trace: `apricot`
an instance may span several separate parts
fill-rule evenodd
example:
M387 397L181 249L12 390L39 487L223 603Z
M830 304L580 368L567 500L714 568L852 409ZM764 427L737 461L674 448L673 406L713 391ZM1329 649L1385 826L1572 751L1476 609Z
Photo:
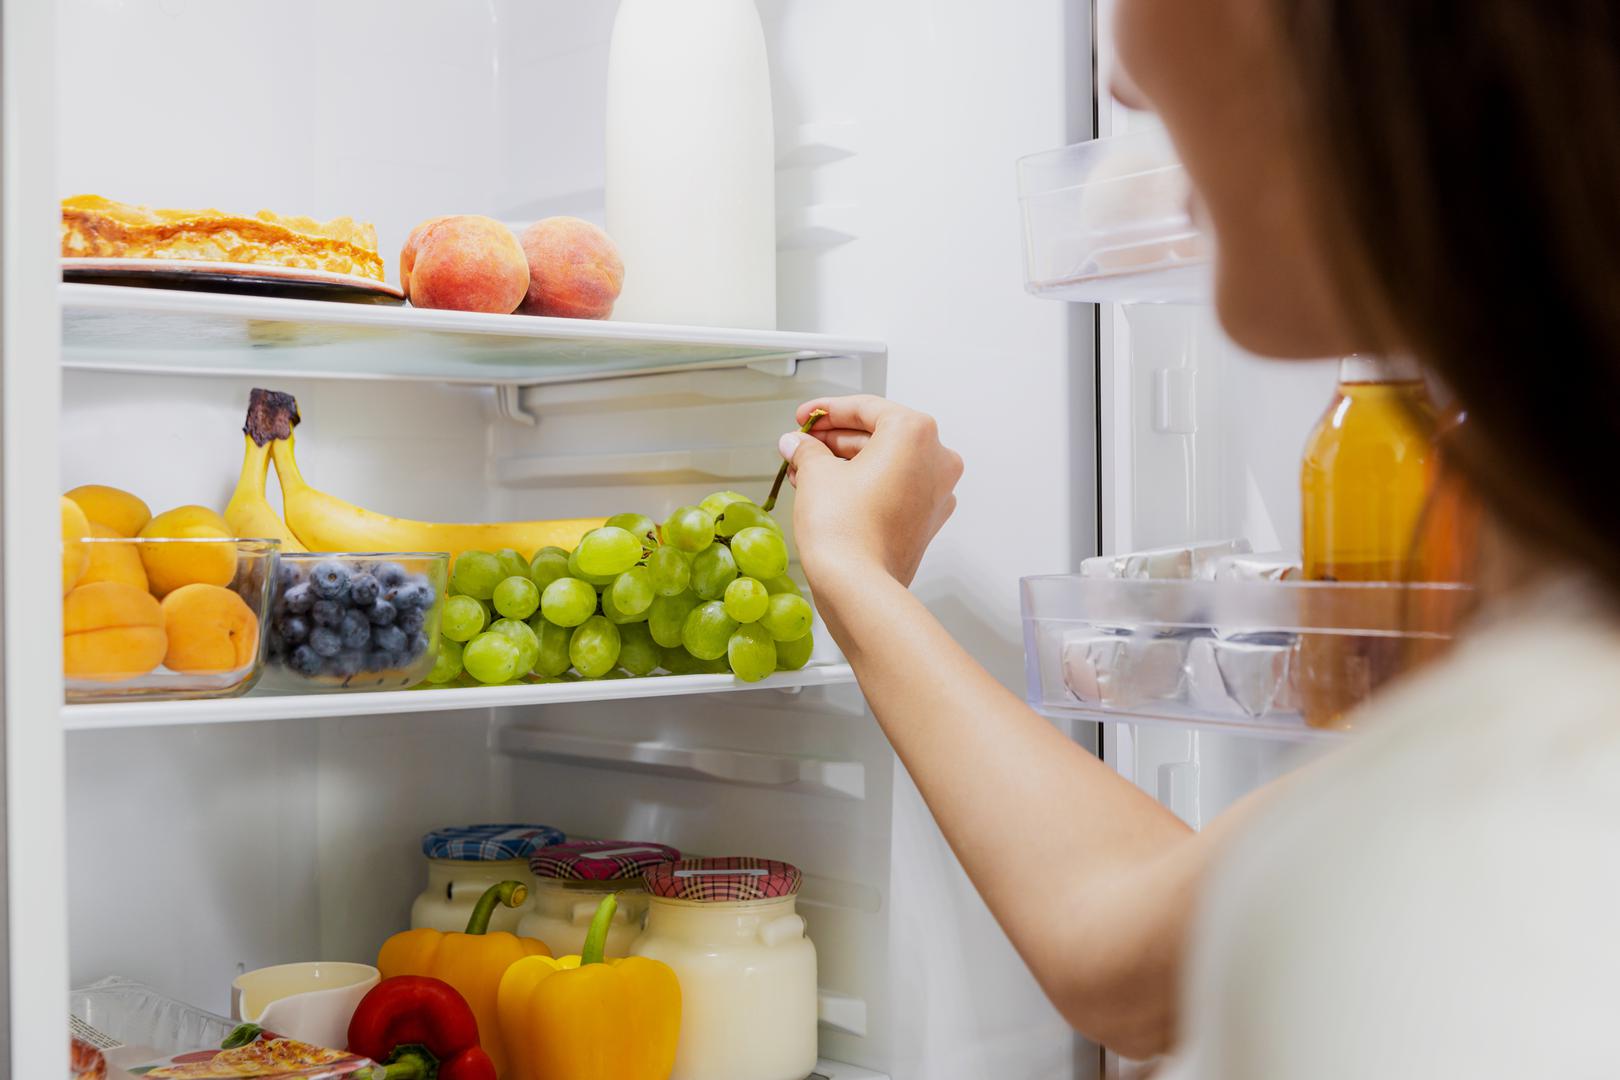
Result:
M162 596L185 585L199 583L227 586L236 574L237 555L235 543L140 544L140 553L153 593ZM138 535L143 539L212 540L229 539L232 534L222 517L206 507L189 505L167 511L154 517Z
M74 500L84 512L89 521L106 526L119 536L135 537L151 519L151 511L145 502L129 492L103 485L83 485L67 492L67 497Z
M616 247L604 231L592 223L574 217L560 216L539 220L523 231L521 241L529 266L529 287L519 312L530 315L603 320L610 316L623 284L624 267Z
M257 656L259 645L259 621L252 609L238 594L226 588L208 584L189 584L176 589L164 598L161 606L169 644L163 661L171 670L187 673L212 673L233 671L248 667Z
M414 230L401 255L401 276L408 279L408 297L415 307L507 314L513 312L524 299L529 285L529 267L523 249L511 231L491 218L474 215L455 215L432 220Z
M409 297L411 276L417 252L422 238L434 225L445 220L447 216L441 215L424 221L415 227L408 236L401 252L400 265L400 287Z
M145 590L122 582L104 581L83 585L71 591L64 600L64 674L69 678L115 681L139 677L156 668L163 660L167 645L163 612L158 602Z
M108 542L84 544L89 556L89 567L79 581L80 586L97 582L110 581L130 585L144 592L149 589L148 578L138 549L140 545L133 542L117 542L125 538L111 528L93 520L90 524L90 536Z
M63 496L60 501L62 553L62 591L64 596L77 585L89 566L90 555L82 539L90 534L89 522L81 508L70 498Z

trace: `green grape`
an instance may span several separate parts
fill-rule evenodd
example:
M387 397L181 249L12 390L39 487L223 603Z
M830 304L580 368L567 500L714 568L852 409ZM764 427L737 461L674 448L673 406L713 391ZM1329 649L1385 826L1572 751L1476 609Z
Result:
M494 591L492 601L495 610L505 618L514 619L526 619L538 609L540 600L540 591L526 574L507 578L498 585Z
M730 635L727 648L727 656L733 673L745 682L757 681L775 671L778 658L775 642L765 630L756 625L743 625Z
M529 562L516 550L509 548L503 548L494 553L502 571L503 579L512 576L527 577L529 570Z
M728 505L739 502L744 503L752 503L751 499L744 495L734 491L728 490L711 494L703 499L699 504L700 508L717 518Z
M674 596L658 596L649 608L648 623L650 634L660 646L671 648L680 646L685 622L689 614L700 602L691 591Z
M701 660L693 656L682 647L673 647L663 649L663 667L672 674L681 675L708 674L720 674L729 670L726 659L722 657L711 660Z
M467 673L480 682L486 684L496 684L508 682L518 674L518 665L521 654L519 646L504 634L485 632L476 637L464 647L463 664Z
M587 678L599 678L611 671L617 663L621 648L621 637L619 628L602 616L592 616L574 630L569 644L569 654L574 668Z
M632 615L642 615L651 604L656 594L652 581L652 573L645 566L634 566L618 576L605 595L611 595L614 606L621 612Z
M569 576L586 582L598 588L610 584L614 575L594 575L586 573L579 561L579 549L577 548L569 555L568 566Z
M693 557L691 580L692 590L703 600L716 600L722 596L729 585L738 575L738 568L731 551L725 545L713 544Z
M801 596L783 593L770 597L768 609L759 624L777 641L795 641L809 633L814 618L810 604Z
M649 615L647 610L633 614L625 611L616 604L611 587L601 594L601 606L602 614L611 622L618 625L647 621Z
M490 632L502 634L518 646L520 652L517 675L521 676L531 671L538 660L539 652L539 637L525 622L511 618L502 618L491 625Z
M562 627L576 627L595 614L597 606L597 593L589 583L576 578L568 577L558 579L547 586L541 596L541 611L546 619Z
M569 646L573 630L553 624L538 614L528 620L529 627L538 636L539 652L533 670L535 674L547 677L560 676L570 668L572 662L569 655Z
M487 625L487 615L484 603L469 596L458 595L449 597L445 602L441 617L441 630L444 637L459 643L470 641Z
M673 547L663 546L653 551L646 561L646 568L649 572L654 590L659 596L666 597L675 596L686 591L690 584L691 556Z
M699 507L685 506L677 509L665 520L662 531L664 542L678 549L691 553L696 553L705 549L713 543L715 535L715 518Z
M802 595L799 586L787 574L763 581L767 590L772 596L782 593L789 593L795 595Z
M727 586L723 599L727 614L740 623L745 624L756 622L763 616L769 605L770 596L764 584L752 577L738 577Z
M646 548L655 548L659 546L657 525L649 516L633 513L620 513L606 520L605 526L620 528L631 533Z
M562 577L569 576L568 565L569 552L557 546L548 546L538 551L529 565L529 576L538 589L542 590L553 581Z
M508 575L503 572L498 557L492 553L480 551L465 551L456 560L451 579L451 588L453 592L483 600L490 598L496 585Z
M682 630L682 643L693 656L701 660L711 660L726 655L729 637L740 625L727 614L722 601L712 600L693 609L688 615Z
M659 667L662 659L661 650L654 641L645 623L635 623L619 627L621 642L618 662L620 667L633 676L648 676Z
M780 532L780 527L771 515L759 507L749 502L730 503L716 519L715 532L717 536L724 538L732 537L746 528L755 527L767 528Z
M796 640L776 643L777 669L783 671L796 671L802 669L811 658L814 642L812 633L807 633Z
M463 669L463 644L458 640L441 637L438 653L433 667L426 680L433 685L441 685L449 682L461 674Z
M603 526L584 535L577 548L579 566L588 575L610 577L621 574L639 562L642 556L642 545L630 531L613 526Z
M756 578L767 579L785 575L788 565L788 553L785 541L780 533L756 526L739 531L732 539L731 552L741 572Z

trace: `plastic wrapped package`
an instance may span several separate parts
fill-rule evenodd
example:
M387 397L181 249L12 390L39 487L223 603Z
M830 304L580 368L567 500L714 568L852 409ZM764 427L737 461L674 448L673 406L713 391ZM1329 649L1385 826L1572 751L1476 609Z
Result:
M1220 560L1250 553L1251 547L1247 540L1238 538L1201 542L1120 554L1099 556L1084 560L1081 565L1081 576L1087 578L1109 578L1131 580L1169 580L1208 579L1212 577L1214 567Z
M1218 556L1208 563L1208 579L1220 582L1267 582L1301 580L1301 558L1297 553L1277 552L1254 553L1245 552Z
M118 976L110 976L88 986L70 991L69 1000L70 1013L91 1027L122 1044L149 1047L163 1053L175 1053L200 1047L220 1045L236 1026L237 1022L173 999L138 981Z
M1122 710L1150 701L1177 700L1183 696L1186 681L1185 668L1190 638L1180 635L1151 636L1089 629L1073 631L1064 637L1062 663L1066 688L1081 702Z
M1227 638L1206 637L1192 642L1188 656L1188 699L1198 711L1220 716L1239 714L1253 719L1297 711L1298 703L1292 683L1297 638L1287 633L1259 633Z

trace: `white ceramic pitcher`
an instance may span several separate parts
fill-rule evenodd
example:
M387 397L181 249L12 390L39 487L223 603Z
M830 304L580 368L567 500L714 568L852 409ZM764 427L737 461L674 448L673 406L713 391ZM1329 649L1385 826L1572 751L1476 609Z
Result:
M277 965L243 973L232 982L232 1017L240 1021L255 1023L270 1031L322 1047L341 1049L347 1048L347 1030L354 1011L365 994L380 981L380 972L370 965L342 962L306 962Z

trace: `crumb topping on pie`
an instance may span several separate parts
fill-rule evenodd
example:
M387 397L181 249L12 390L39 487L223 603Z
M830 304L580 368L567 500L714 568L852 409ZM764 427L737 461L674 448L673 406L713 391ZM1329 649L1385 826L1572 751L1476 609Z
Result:
M62 200L62 257L161 258L276 265L357 275L383 282L385 273L374 226L344 216L323 223L303 216L282 216L263 209L250 218L213 210L171 210L126 204L97 195L78 195Z

